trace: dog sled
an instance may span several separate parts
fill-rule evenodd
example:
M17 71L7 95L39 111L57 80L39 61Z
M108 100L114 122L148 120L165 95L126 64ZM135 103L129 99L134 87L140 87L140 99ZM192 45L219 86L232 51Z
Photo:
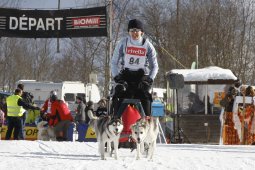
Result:
M152 119L147 117L146 116L142 106L141 101L138 99L124 99L117 113L117 117L121 118L122 120L123 125L123 129L120 136L119 143L119 148L128 148L135 149L136 147L136 142L131 136L131 125L135 124L138 120L143 119ZM164 136L163 131L160 125L159 124L156 126L159 126L161 134L162 135L165 142L166 144L166 140ZM162 112L159 114L163 114L163 111L164 108L162 106L162 111L158 108L156 110L158 112ZM154 114L155 110L153 108L152 111L152 116L154 116L155 112ZM156 117L158 116L157 114Z
M119 148L135 148L135 142L131 137L131 125L135 124L138 120L143 119L150 119L148 118L150 117L146 116L144 108L143 108L141 99L137 99L140 97L134 95L135 91L137 85L136 82L129 82L129 84L128 85L124 83L125 84L117 83L113 82L109 97L110 102L108 104L108 109L111 116L117 118L121 118L123 126L123 129L120 136L119 143ZM116 105L115 106L114 101L117 97L121 103L122 104L118 103L119 106L116 108L119 110L114 110ZM122 91L129 91L127 92L131 94L125 95L116 96L114 95L122 92ZM150 112L153 113L153 108L152 110L153 103L152 101L148 107L150 107ZM162 103L162 115L155 115L156 117L165 115L163 114L164 107ZM166 143L166 140L164 136L162 128L160 127L161 129L161 133ZM127 86L131 89L127 90ZM160 126L161 125L159 123L158 126ZM116 87L118 87L117 89L116 91ZM160 141L161 143L161 138Z
M124 99L118 111L117 115L122 118L123 126L123 130L121 133L119 141L119 147L122 148L133 148L134 146L134 141L130 138L131 134L131 128L130 128L132 124L136 123L136 121L140 119L145 117L145 114L143 108L139 99Z

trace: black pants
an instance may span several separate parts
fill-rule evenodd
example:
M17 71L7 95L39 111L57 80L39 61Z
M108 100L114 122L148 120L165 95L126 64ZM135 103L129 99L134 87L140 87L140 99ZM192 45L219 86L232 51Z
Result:
M24 140L26 136L25 126L26 124L26 120L28 112L26 111L25 111L22 116L21 118L22 122L22 126L20 131L19 134L19 139Z
M68 131L70 124L71 126L71 121L67 120L63 120L59 122L58 123L54 128L54 131L56 135L57 141L67 141L68 139Z
M12 132L13 132L13 128L14 130L14 140L18 140L19 138L18 139L19 134L22 129L22 118L20 117L15 117L9 116L7 117L8 121L8 128L7 130L5 139L8 140L10 140Z
M123 99L139 99L141 102L144 111L146 116L150 116L151 114L151 108L152 96L147 89L141 88L139 88L139 84L142 82L144 77L148 75L146 75L140 74L140 71L124 71L121 76L122 76L122 79L127 83L127 87L125 91L119 92L114 94L113 99L113 109L114 115L118 115L118 111L123 101Z
M145 116L145 113L142 105L141 104L140 100L134 99L124 99L121 104L118 110L117 114L114 115L114 117L120 118L125 110L127 106L131 104L132 105L138 110L142 118L143 117Z

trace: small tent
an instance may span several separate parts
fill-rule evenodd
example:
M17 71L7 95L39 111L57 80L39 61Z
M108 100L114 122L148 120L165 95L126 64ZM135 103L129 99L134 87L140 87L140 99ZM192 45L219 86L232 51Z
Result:
M182 142L195 143L218 143L220 138L221 126L219 116L221 109L219 105L219 101L223 98L225 93L229 86L233 85L238 79L231 70L218 67L214 66L198 69L173 69L166 73L166 75L169 79L168 80L175 81L169 78L171 74L181 74L183 77L183 81L184 87L179 89L171 89L169 86L169 81L167 83L167 104L173 104L174 110L173 116L175 119L175 124L174 131L175 138L182 138ZM190 101L191 94L196 94L201 102L203 102L203 112L195 112L195 114L190 112L190 105L194 103ZM211 107L208 107L209 103Z

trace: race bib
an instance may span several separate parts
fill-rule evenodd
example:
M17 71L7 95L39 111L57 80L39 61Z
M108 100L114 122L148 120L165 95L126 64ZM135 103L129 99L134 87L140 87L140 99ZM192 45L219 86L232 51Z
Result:
M144 68L146 63L146 48L142 47L132 46L127 46L126 51L125 59L125 63L124 67L127 68L134 70L137 70L141 68Z

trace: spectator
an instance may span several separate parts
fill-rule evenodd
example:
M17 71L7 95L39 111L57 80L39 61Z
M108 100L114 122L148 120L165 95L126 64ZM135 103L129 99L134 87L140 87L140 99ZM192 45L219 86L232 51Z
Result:
M190 102L189 104L188 113L191 114L204 114L205 109L204 104L201 100L200 100L198 95L192 92L190 92L188 96L186 97L188 97Z
M103 116L107 116L108 115L107 110L107 103L106 99L101 99L100 101L99 99L98 106L98 107L96 111L96 116L98 117Z
M2 125L4 124L5 118L5 114L0 108L0 141L1 139Z
M86 95L85 94L81 94L81 97L84 104L86 105Z
M7 115L7 110L6 97L3 97L0 102L0 109L4 112L4 116L6 119Z
M157 92L153 92L153 93L152 97L153 101L157 101L163 103L162 99L159 98Z
M254 97L254 90L252 86L248 86L246 89L245 96Z
M92 101L88 101L85 111L86 113L86 123L89 124L90 120L95 120L99 118L94 114L94 103Z
M51 107L52 103L50 99L50 97L44 102L44 104L41 109L41 113L40 114L43 120L47 120L45 118L47 117L44 115L51 114ZM54 95L57 95L57 92L55 91L51 91L50 94L50 96Z
M33 110L29 109L28 112L27 118L26 119L26 123L30 124L34 124L37 117L40 117L40 110ZM33 104L33 106L36 106L36 104Z
M29 104L32 105L33 95L31 93L24 91L24 86L23 84L19 84L18 83L17 88L22 90L22 96L21 96L24 101ZM23 109L25 109L23 114L22 117L22 129L19 133L19 138L21 139L25 139L25 134L26 136L25 130L26 120L28 113L28 108L23 107L25 108Z
M234 100L235 98L238 94L238 90L234 87L229 87L228 91L225 97L225 98L220 101L220 105L225 108L225 112L232 112L233 108Z
M94 113L94 103L92 101L88 101L85 111L86 115L86 123L93 128L94 128L95 124L95 120L99 119L98 118Z
M68 96L64 95L64 101L66 104L68 108L69 106L69 104L67 100L67 97Z
M77 96L76 99L77 105L78 103L77 110L75 118L75 121L80 124L83 123L85 123L86 118L85 111L86 106L83 102L82 98L79 96Z
M24 112L24 108L36 110L40 110L40 108L36 107L35 107L24 101L25 100L21 97L22 95L22 90L20 89L16 89L14 95L7 97L7 110L8 128L6 134L6 140L9 140L11 137L11 135L14 128L14 140L18 140L21 138L18 138L19 134L22 129L22 125L23 121L22 120L22 116Z
M243 85L240 87L240 93L239 91L238 96L245 96L246 92L246 87L247 86Z
M239 95L241 90L242 84L240 80L239 79L234 83L234 87L237 92L238 96Z
M53 126L57 141L67 141L68 139L68 130L70 125L73 120L73 118L69 109L65 102L61 100L58 100L56 92L52 92L50 96L51 107L51 111L45 115L46 119L49 119L49 126Z
M163 118L162 116L162 122L164 123L160 124L166 127L162 129L165 129L166 139L167 139L167 143L172 143L176 142L174 140L174 132L173 119L170 112L166 112L166 114Z

